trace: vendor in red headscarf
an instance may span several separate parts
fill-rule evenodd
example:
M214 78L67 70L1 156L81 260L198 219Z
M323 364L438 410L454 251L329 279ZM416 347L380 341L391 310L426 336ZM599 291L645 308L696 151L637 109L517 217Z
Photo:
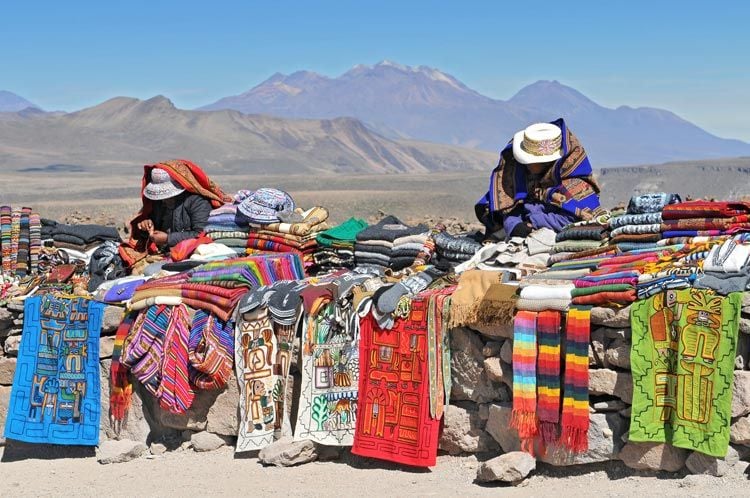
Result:
M131 222L131 239L120 247L120 254L129 267L149 254L156 254L167 251L183 241L197 237L205 227L211 210L231 200L208 177L199 166L187 160L174 160L145 166L142 187L142 198L143 206L138 214Z

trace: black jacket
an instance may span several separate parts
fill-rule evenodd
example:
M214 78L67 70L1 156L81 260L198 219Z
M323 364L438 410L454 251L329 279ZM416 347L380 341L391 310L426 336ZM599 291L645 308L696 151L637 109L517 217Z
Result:
M184 240L196 237L206 226L212 206L206 198L196 194L183 193L179 195L173 208L169 208L163 201L154 203L152 212L150 217L156 230L166 232L168 236L167 246L171 248Z

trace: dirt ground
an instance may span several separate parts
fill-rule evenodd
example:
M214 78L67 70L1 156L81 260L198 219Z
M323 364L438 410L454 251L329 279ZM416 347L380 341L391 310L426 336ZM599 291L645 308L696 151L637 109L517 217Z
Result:
M502 496L516 497L537 496L595 496L600 497L645 496L676 497L697 496L747 497L750 492L746 463L740 462L729 475L722 477L676 475L661 473L639 473L626 468L619 462L564 468L540 465L530 478L518 486L486 486L473 483L479 463L475 457L440 456L434 470L420 470L349 456L337 462L317 462L291 468L262 467L255 458L234 457L232 448L226 447L210 453L196 453L189 450L142 458L123 464L100 465L94 457L7 461L0 462L0 496L199 496L287 495L324 496L348 495L365 496Z

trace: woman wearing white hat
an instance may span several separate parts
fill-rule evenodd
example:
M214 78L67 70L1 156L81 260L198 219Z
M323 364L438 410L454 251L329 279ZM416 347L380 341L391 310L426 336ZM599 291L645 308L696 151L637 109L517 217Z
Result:
M534 229L545 227L558 231L571 222L590 219L602 212L598 195L600 190L593 177L592 170L584 149L561 118L550 123L536 123L518 132L502 151L498 165L492 173L488 192L476 203L475 210L478 218L486 225L486 238L504 232L506 238L517 236L525 237Z

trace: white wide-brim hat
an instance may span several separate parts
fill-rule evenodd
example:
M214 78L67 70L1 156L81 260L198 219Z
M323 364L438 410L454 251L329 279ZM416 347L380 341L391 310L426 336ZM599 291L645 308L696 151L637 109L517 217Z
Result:
M529 164L541 163L555 161L562 157L562 130L557 126L550 123L536 123L516 133L513 139L513 153L515 160L524 165Z
M146 186L144 190L144 196L148 199L155 201L165 200L176 196L185 191L176 181L172 179L168 172L159 168L154 168L151 172L151 181Z

